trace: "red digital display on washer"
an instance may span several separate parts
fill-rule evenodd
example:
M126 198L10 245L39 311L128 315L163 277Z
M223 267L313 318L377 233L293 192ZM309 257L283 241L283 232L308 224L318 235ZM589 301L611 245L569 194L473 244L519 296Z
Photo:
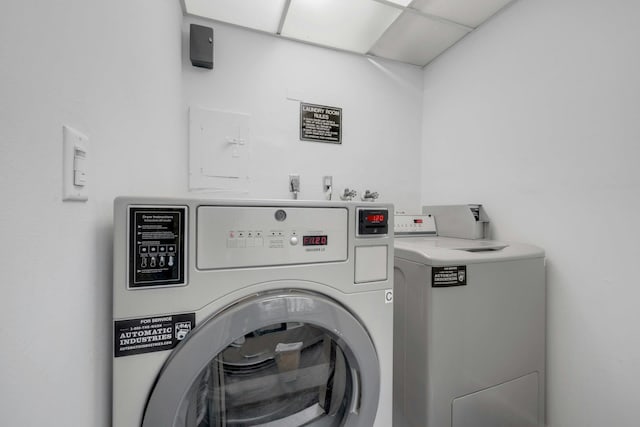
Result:
M312 235L314 236L308 235L310 236L303 236L303 246L326 246L328 242L328 236L326 235Z

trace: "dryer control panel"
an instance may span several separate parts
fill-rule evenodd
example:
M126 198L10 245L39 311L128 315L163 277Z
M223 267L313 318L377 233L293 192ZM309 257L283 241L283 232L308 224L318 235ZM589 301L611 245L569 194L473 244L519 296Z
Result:
M389 214L387 209L381 209L357 208L358 222L358 236L377 235L386 235L388 232L388 228Z
M348 255L348 212L346 208L287 207L199 206L197 210L196 245L197 252L196 259L197 268L202 270L226 268L255 267L341 261L346 260Z

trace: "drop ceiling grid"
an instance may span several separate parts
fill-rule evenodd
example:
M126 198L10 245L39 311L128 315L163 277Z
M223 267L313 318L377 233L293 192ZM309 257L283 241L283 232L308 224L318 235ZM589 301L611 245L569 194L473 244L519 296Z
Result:
M325 0L321 2L313 0L182 0L185 13L311 44L394 60L420 66L424 66L491 17L516 0Z

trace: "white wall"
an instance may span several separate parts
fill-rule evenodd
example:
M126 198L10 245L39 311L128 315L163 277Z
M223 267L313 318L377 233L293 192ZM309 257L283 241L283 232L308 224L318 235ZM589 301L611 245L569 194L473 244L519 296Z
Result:
M111 302L111 233L113 196L123 193L176 193L186 188L181 79L181 11L178 2L136 1L95 1L63 0L52 2L13 0L4 2L0 19L0 232L0 265L2 270L0 304L0 426L110 426ZM89 202L85 203L62 203L62 126L66 123L90 136Z
M400 151L420 152L422 71L414 67L385 63L378 67L364 58L298 44L216 25L216 70L210 71L192 69L184 55L186 25L178 1L60 1L5 0L0 15L0 263L0 426L110 426L112 202L116 195L187 195L187 106L196 103L203 106L251 113L254 119L255 151L253 158L266 160L256 166L249 197L286 197L288 172L302 173L303 196L320 196L320 175L334 174L336 186L347 185L362 189L369 185L388 201L393 193L405 204L418 202L419 156L404 155ZM284 99L286 89L298 90L312 101L344 107L344 142L341 147L298 142L295 127L299 116L296 104ZM62 203L62 126L67 124L90 136L89 202L85 203Z
M187 54L183 56L183 78L185 90L185 110L191 106L250 114L252 126L249 197L290 198L287 175L298 172L301 177L301 198L322 199L322 175L334 176L334 199L347 187L357 189L361 195L366 188L380 193L380 200L393 202L403 209L416 209L419 205L420 142L422 99L422 72L419 68L383 60L371 60L362 56L339 52L276 38L222 24L213 24L189 18L184 22L184 49L188 50L187 40L190 23L212 26L214 30L214 70L192 67ZM299 117L300 101L342 108L342 145L299 141Z
M636 382L640 376L640 289L636 272L640 257L638 217L640 206L640 120L640 28L636 22L640 12L640 3L635 1L557 0L521 0L425 68L422 195L423 203L484 203L492 222L496 239L527 241L541 246L547 250L548 290L548 423L554 427L637 426L640 400Z

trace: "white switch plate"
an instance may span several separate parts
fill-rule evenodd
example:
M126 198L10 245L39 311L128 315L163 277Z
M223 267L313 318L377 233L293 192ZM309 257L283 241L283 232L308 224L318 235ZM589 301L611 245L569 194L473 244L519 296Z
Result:
M63 201L73 200L74 201L84 201L88 200L88 147L89 137L72 128L63 125ZM81 161L75 160L76 154L85 153ZM84 185L75 185L75 182L84 182ZM80 166L80 170L76 169Z

